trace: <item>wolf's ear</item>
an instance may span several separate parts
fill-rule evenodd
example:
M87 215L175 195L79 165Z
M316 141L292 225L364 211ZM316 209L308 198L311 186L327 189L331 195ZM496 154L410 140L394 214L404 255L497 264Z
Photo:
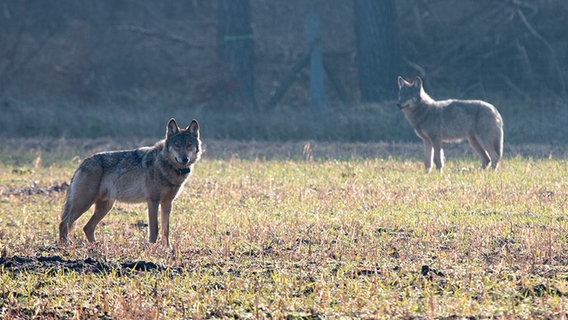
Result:
M177 124L174 118L170 119L167 125L166 137L169 137L178 133L179 133L180 129Z
M400 76L398 76L397 80L399 88L399 89L403 87L403 86L408 83L407 82L405 79Z
M189 126L185 129L191 132L189 133L196 137L199 137L199 125L197 121L198 120L193 119Z
M416 88L422 88L423 84L422 80L418 75L413 82L413 86Z

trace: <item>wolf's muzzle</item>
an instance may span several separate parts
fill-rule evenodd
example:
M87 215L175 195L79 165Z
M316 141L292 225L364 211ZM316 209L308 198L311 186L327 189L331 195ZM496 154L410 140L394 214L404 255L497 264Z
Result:
M186 165L188 164L190 160L188 156L184 156L178 157L180 156L175 156L175 161L181 165Z

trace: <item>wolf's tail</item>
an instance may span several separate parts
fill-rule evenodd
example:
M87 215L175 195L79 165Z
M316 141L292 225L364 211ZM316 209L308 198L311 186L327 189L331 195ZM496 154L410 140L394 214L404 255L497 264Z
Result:
M70 221L71 211L71 202L75 178L72 178L70 185L67 191L65 203L63 209L61 216L59 227L59 240L61 244L67 242L67 236L71 229L74 223Z
M498 113L497 121L497 125L495 129L497 131L494 139L493 140L492 147L494 151L494 159L492 159L492 168L497 169L499 161L502 159L503 154L504 134L503 127L503 123L500 115Z
M504 142L503 131L502 128L498 138L495 140L494 147L498 157L498 161L499 160L502 158L503 152L503 144Z

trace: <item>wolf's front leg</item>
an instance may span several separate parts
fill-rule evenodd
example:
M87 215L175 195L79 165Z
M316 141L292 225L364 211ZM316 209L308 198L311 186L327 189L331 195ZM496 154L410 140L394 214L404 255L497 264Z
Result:
M423 144L425 156L425 160L424 165L425 163L425 169L426 173L430 172L432 166L433 154L433 147L431 143L425 139L423 140L424 146Z
M440 172L441 172L444 165L444 158L443 147L442 149L441 145L435 145L434 148L434 160L436 167L436 169Z
M172 206L172 202L170 201L162 201L160 205L161 207L161 216L160 218L162 227L161 228L162 241L164 241L164 245L169 248L169 219Z
M148 207L148 226L149 224L148 234L149 242L151 243L155 243L157 239L158 233L158 218L157 220L159 202L155 200L149 200L147 201Z

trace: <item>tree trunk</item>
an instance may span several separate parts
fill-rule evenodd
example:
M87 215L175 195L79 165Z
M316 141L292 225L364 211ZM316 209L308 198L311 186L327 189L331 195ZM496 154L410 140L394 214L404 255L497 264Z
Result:
M306 18L306 30L308 41L308 46L310 49L310 63L309 67L310 81L310 92L312 109L313 113L320 116L324 114L326 108L324 84L324 76L323 57L321 44L320 21L319 15L315 14L309 14Z
M219 55L222 61L228 66L235 81L236 92L229 95L228 100L239 101L257 110L257 105L255 97L254 54L254 41L252 32L250 6L248 0L219 0L218 4L219 20L219 36L220 40L219 49Z
M385 0L381 1L371 0L354 0L356 41L357 45L357 57L359 72L359 82L361 93L361 101L366 102L381 102L395 99L397 91L396 78L400 71L401 59L398 38L397 18L395 0Z

